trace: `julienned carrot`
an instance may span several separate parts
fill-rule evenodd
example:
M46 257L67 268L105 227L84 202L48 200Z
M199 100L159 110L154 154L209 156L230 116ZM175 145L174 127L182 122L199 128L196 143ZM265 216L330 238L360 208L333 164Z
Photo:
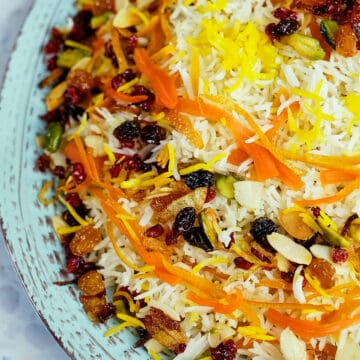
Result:
M343 200L344 198L355 190L360 187L360 178L357 178L344 187L339 191L335 194L331 196L316 199L302 200L295 200L295 203L301 206L316 206L322 204L328 204Z
M64 154L68 160L69 158L69 160L74 163L78 163L81 162L82 159L79 153L75 140L70 140L72 141L68 142L64 149Z
M159 105L163 106L169 109L174 109L178 101L176 86L174 81L172 77L170 76L153 62L147 52L144 48L136 48L134 52L134 58L136 65L141 73L149 80L153 89L155 93L156 101Z
M323 323L324 322L304 320L293 318L278 311L273 309L269 309L266 313L267 319L273 323L281 328L285 328L289 327L293 332L304 340L308 341L312 338L316 338L323 337L329 335L334 334L341 330L356 324L360 322L360 314L355 315L351 318L348 318L336 321Z
M266 134L269 139L273 139L276 134L281 127L282 126L287 122L288 118L288 109L290 109L293 114L296 114L300 109L300 104L298 101L294 101L296 102L291 103L288 108L286 108L278 115L273 117L270 123L274 126L266 132Z
M91 168L87 154L83 145L82 141L79 136L75 135L74 139L81 161L80 161L84 167L85 168L86 176L90 178L90 179L94 179L95 178Z
M261 280L256 284L257 288L259 286L264 286L269 288L278 289L282 289L288 291L292 291L292 284L289 283L281 279L271 280L266 278Z
M214 105L205 102L199 98L195 100L184 99L180 99L176 108L178 111L190 114L196 116L203 116L209 119L218 121L224 119L235 140L242 151L245 151L254 161L254 166L257 179L261 181L268 179L277 177L284 181L291 189L298 190L303 186L303 182L297 174L283 163L278 157L277 152L266 136L256 124L249 114L244 110L236 105L231 105L227 100L217 97L207 96L210 100L215 101L219 100L222 104L233 107L233 110L237 111L240 115L244 116L249 123L256 131L261 141L261 145L256 143L246 143L247 139L255 134L243 125L228 112Z
M170 110L165 112L166 118L174 128L177 131L181 133L196 147L200 149L204 147L204 144L200 132L196 130L193 126L192 122L185 116L181 114L174 110Z
M113 89L110 84L106 84L102 86L100 86L101 90L105 93L105 95L117 101L118 101L131 104L138 103L147 100L148 96L146 95L134 95L134 96L119 92Z
M356 179L356 178L360 176L353 173L342 170L328 169L330 170L321 170L320 173L320 179L321 183L323 186L331 184L338 184L343 182L352 181Z
M238 148L231 151L230 154L227 159L227 162L233 165L238 166L242 164L245 160L249 158L249 156L246 152L239 148Z
M111 41L114 51L118 64L119 68L119 72L122 72L128 68L127 60L122 49L119 36L120 36L116 28L112 28L111 31Z
M278 303L268 302L255 301L247 300L248 304L255 307L262 308L280 309L297 310L313 310L323 312L330 311L334 309L329 306L325 305L317 305L306 303L290 303L282 302Z

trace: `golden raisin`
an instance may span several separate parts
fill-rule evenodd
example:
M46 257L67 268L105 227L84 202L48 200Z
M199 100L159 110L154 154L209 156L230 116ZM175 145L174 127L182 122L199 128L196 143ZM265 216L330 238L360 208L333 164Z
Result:
M322 288L327 289L333 287L335 284L335 270L332 264L326 260L313 258L312 262L311 263L308 267L310 274L318 279L320 283Z
M157 197L152 199L150 203L151 208L156 212L160 212L164 210L170 203L184 195L182 192L174 192L167 195Z
M77 69L70 71L67 77L67 82L68 86L72 86L80 90L84 93L89 93L94 85L93 79L91 74L84 70L80 69Z
M104 292L105 291L105 287L101 274L99 273L95 270L91 270L82 275L78 280L78 285L79 289L85 293L87 295L97 295Z
M70 248L71 252L75 255L80 256L87 254L92 251L97 244L101 241L101 235L100 230L96 228L92 225L89 225L82 228L76 232L74 237L70 243Z
M355 55L357 51L356 45L357 41L356 36L354 33L350 24L344 24L346 25L341 25L338 32L336 36L336 51L340 53L342 55L346 57L351 57Z
M99 321L99 320L98 316L101 315L105 305L106 305L106 300L105 295L89 296L82 295L81 297L80 295L80 301L83 305L86 312L90 319L95 322Z

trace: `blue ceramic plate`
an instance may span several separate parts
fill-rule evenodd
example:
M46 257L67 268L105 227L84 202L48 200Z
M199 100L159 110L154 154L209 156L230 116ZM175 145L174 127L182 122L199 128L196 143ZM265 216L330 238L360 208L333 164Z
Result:
M64 258L61 246L51 227L51 216L57 211L54 206L44 207L38 200L38 194L43 184L47 179L45 175L34 171L34 163L39 154L35 141L36 135L42 132L44 124L39 120L39 115L46 113L44 102L46 91L38 89L38 83L45 75L45 68L41 51L52 27L64 25L67 17L76 11L72 0L37 0L25 23L10 62L3 89L0 107L0 140L1 148L0 161L3 173L0 179L0 211L4 236L24 285L39 314L59 342L73 359L128 359L137 360L150 358L143 349L131 347L138 339L128 329L110 338L104 338L103 333L113 324L109 322L105 325L98 325L91 323L78 300L79 294L74 286L56 286L53 282L64 280L62 273Z

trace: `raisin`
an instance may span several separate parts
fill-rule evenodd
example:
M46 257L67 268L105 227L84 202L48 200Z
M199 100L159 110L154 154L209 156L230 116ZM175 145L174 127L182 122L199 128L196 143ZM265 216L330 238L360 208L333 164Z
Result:
M175 346L174 353L177 355L184 352L185 351L187 346L186 345L185 343L182 343L178 344Z
M52 170L54 171L52 171L54 175L58 177L60 179L64 179L65 177L65 168L62 166L58 165Z
M154 125L150 124L152 125L147 125L143 127L140 131L140 136L142 140L143 141L148 144L156 144L156 145L160 144L160 141L165 139L166 135L165 129L157 125Z
M172 230L175 235L179 235L185 232L190 230L194 224L196 215L196 211L195 208L191 207L185 207L177 214L174 222L172 226Z
M78 12L74 18L73 19L73 26L69 34L69 38L73 40L81 42L82 41L93 33L93 28L92 30L91 25L92 11L83 10L79 12Z
M84 292L87 295L94 296L92 295L97 295L105 292L105 286L102 277L100 273L94 270L91 270L80 276L77 283L80 290Z
M270 259L258 250L252 247L251 249L251 253L255 256L260 260L264 262L271 263Z
M184 180L186 184L189 188L193 190L199 187L210 187L214 185L215 181L214 174L206 170L199 170L184 176Z
M198 247L208 252L213 250L213 247L211 243L205 233L202 227L193 227L188 231L183 234L184 239L190 244L190 245Z
M84 100L84 95L81 91L81 90L73 86L69 86L66 90L64 94L64 98L67 103L76 105L77 104L78 104Z
M277 24L273 30L273 33L274 37L278 38L282 36L289 35L293 33L299 29L300 25L298 21L291 18L286 18L288 19L283 19Z
M84 70L80 69L75 69L71 71L70 71L66 79L69 87L72 86L78 89L83 93L89 93L93 87L94 83L92 75L88 72Z
M111 59L112 63L112 65L116 68L118 68L119 67L116 55L113 49L113 47L110 40L104 44L104 54L107 58Z
M280 276L282 277L280 278L287 282L290 283L294 282L293 281L294 273L290 271L288 272L281 272Z
M284 7L280 7L274 10L274 17L275 17L280 20L285 19L290 19L297 20L298 18L298 17L297 13L291 10Z
M75 233L75 235L70 243L70 249L72 254L80 256L90 253L93 249L101 240L101 235L100 230L91 225L83 227Z
M101 323L103 323L107 320L114 316L116 312L116 308L113 304L109 303L106 303L103 307L101 311L98 315L98 318Z
M266 237L268 235L274 232L275 232L279 231L276 225L271 219L265 217L262 217L258 218L253 222L251 224L250 234L252 235L255 241L265 249L271 252L274 252L274 250L269 243Z
M129 68L125 70L121 75L123 79L127 82L128 82L132 80L136 77L136 72L135 74L131 68Z
M329 289L335 285L335 278L334 280L335 273L335 269L333 265L329 262L327 260L314 258L308 267L309 270L312 276L316 277L320 282L321 286L325 289Z
M80 224L76 221L76 220L71 214L68 210L65 210L62 215L64 221L70 226L76 226Z
M123 141L128 141L136 139L140 134L140 127L138 122L136 121L126 121L124 122L114 129L113 134L120 142Z
M241 269L246 270L250 269L253 264L250 262L249 262L242 257L239 256L234 259L234 262L235 266Z
M117 74L116 76L112 78L111 83L111 87L115 90L116 90L121 86L123 82L123 78L121 74Z
M347 261L349 254L347 250L343 248L333 248L332 251L332 259L334 263L341 264Z
M96 296L81 295L80 298L80 302L82 303L85 310L87 314L92 321L96 322L100 321L99 316L102 315L104 308L107 304L106 299L104 295L94 295Z

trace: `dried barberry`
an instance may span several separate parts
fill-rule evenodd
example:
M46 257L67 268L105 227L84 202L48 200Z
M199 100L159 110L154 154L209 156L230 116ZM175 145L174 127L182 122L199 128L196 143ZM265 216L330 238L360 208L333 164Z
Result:
M82 164L80 163L76 163L74 164L73 165L72 176L77 184L79 184L85 181L86 177L86 173L84 168Z
M123 141L128 141L136 139L140 134L140 127L138 121L134 120L130 121L129 120L124 122L114 129L113 134L120 142Z
M189 188L193 190L199 187L210 187L214 185L215 181L214 174L206 170L199 170L184 176L183 178L186 184Z
M63 166L57 165L53 170L53 174L59 178L60 179L64 179L65 177L65 168Z
M53 28L51 32L51 36L49 42L44 46L44 50L45 54L54 54L59 52L62 48L64 41L63 34L57 28Z
M234 259L234 262L235 266L241 269L246 270L250 269L253 264L250 262L249 262L242 257L239 256Z
M234 341L230 339L224 343L222 343L215 348L211 348L211 356L213 360L233 360L235 357L237 350L237 349L236 345Z
M140 129L140 134L141 140L148 144L156 144L156 145L160 144L160 141L165 139L166 135L166 133L165 129L157 125L149 124Z
M208 252L213 250L213 247L211 243L205 233L202 227L193 227L188 231L182 234L184 238L190 245L198 247Z
M64 98L67 103L75 105L81 103L84 99L84 95L81 91L81 90L73 86L69 86L66 90L64 94Z
M145 232L145 236L153 238L157 238L161 236L162 235L164 231L163 227L159 224L158 224L148 228Z
M255 241L265 249L271 252L274 252L274 250L269 243L266 237L268 235L279 230L278 229L277 225L270 219L265 217L261 217L256 219L251 223L250 235L251 234L252 235Z
M85 263L84 259L80 256L73 255L69 255L67 258L66 263L66 268L68 272L77 275L81 275L84 271L84 267Z
M349 254L347 250L343 248L339 248L337 247L332 249L332 259L334 263L341 264L347 261Z
M36 169L42 172L44 172L49 168L51 159L50 158L48 155L44 154L43 154L39 156L36 161L35 166Z

